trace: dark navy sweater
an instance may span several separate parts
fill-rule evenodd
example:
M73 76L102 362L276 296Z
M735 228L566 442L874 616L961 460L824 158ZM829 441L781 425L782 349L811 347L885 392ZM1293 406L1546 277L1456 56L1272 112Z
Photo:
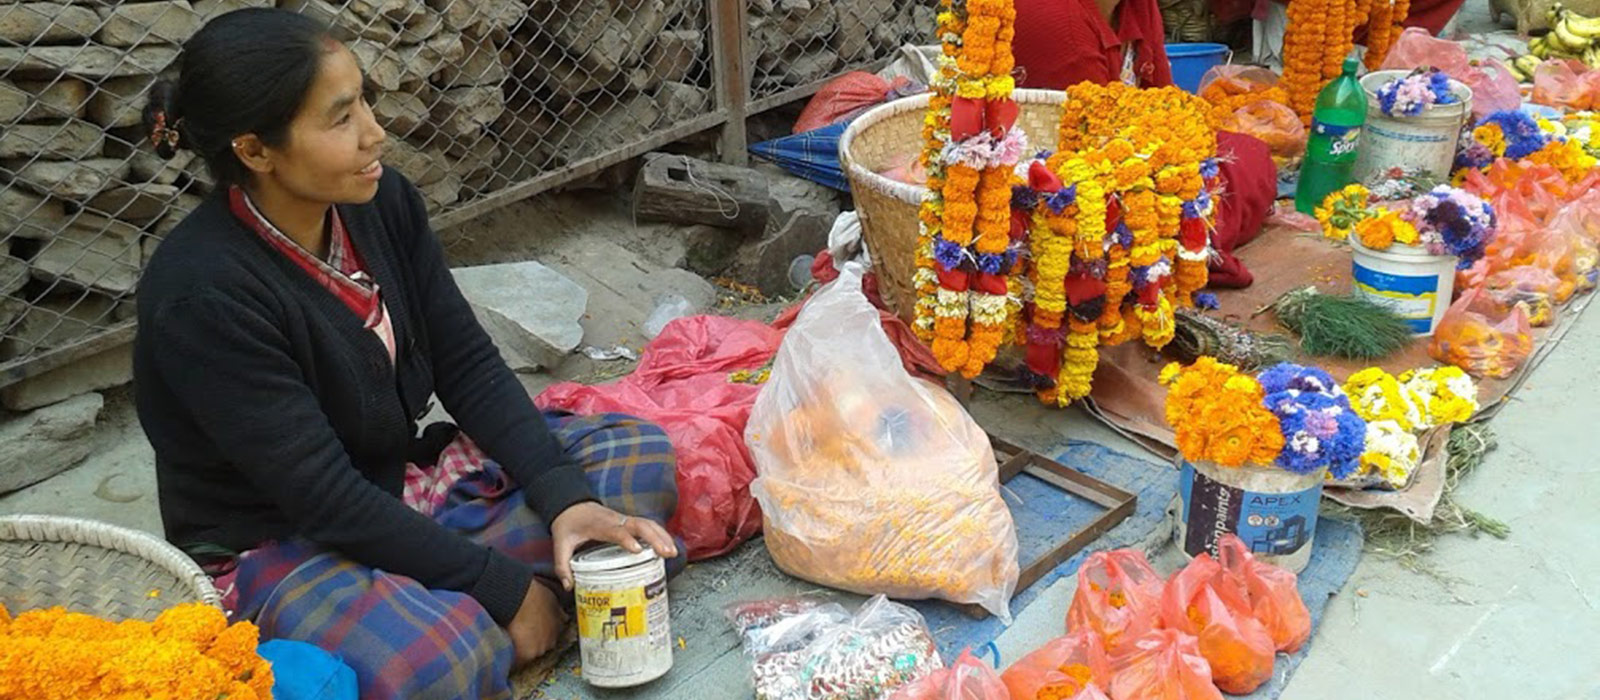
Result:
M374 202L338 208L354 245L380 287L396 333L397 360L391 365L385 346L340 300L235 218L222 197L211 197L176 227L158 249L140 281L134 372L138 417L156 453L161 511L168 539L181 546L213 546L239 552L270 540L302 537L377 569L412 577L426 586L466 592L503 625L513 617L534 577L531 567L470 541L405 506L400 499L405 467L430 396L436 395L462 428L525 489L527 503L548 523L569 506L593 498L580 469L563 450L457 289L416 188L393 170L384 175Z

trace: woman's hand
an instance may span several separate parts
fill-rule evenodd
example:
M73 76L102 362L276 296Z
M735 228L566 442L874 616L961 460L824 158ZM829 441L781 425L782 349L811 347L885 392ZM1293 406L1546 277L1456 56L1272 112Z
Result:
M571 557L577 548L588 542L602 542L620 545L632 553L642 551L641 541L664 559L676 556L677 550L673 540L663 527L648 519L627 516L594 502L585 502L570 507L561 513L551 525L554 549L554 570L565 589L572 590Z
M514 667L520 667L540 657L555 647L565 624L566 616L555 593L543 584L535 581L529 585L523 602L507 628L514 650Z

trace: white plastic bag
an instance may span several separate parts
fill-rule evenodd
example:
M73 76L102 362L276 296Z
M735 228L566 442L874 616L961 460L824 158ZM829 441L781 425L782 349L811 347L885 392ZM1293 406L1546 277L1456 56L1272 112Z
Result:
M764 512L766 545L779 567L791 575L851 592L905 599L939 598L962 604L979 604L1009 625L1009 602L1019 575L1015 527L1000 493L997 465L986 434L944 388L912 377L903 368L899 355L881 327L879 314L861 291L862 268L853 262L844 267L839 278L811 297L781 344L769 379L756 400L745 434L759 477L750 485Z

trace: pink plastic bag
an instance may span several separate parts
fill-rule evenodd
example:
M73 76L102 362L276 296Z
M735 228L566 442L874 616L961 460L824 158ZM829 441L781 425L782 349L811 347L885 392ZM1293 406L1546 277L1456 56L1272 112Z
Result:
M1080 568L1075 596L1068 611L1067 628L1069 632L1084 630L1091 631L1100 637L1108 652L1115 654L1157 626L1163 582L1148 563L1142 553L1130 548L1092 553Z
M1011 700L1042 700L1046 698L1072 697L1090 687L1108 685L1111 677L1109 660L1099 636L1088 630L1080 630L1053 640L1019 660L1005 671L1001 677L1009 692Z
M964 651L949 668L936 670L931 674L900 688L890 696L888 700L1009 700L1007 689L993 669L971 655L970 651Z
M1594 109L1600 102L1600 72L1591 71L1580 61L1568 59L1564 60L1548 60L1540 64L1534 72L1533 102L1540 104L1580 111Z
M1483 308L1497 315L1509 315L1513 308L1520 306L1527 315L1530 325L1537 327L1552 325L1556 319L1556 295L1561 285L1561 280L1552 270L1532 265L1523 265L1489 276L1483 288ZM1565 249L1565 241L1556 240L1556 244Z
M1514 307L1504 316L1495 314L1492 304L1484 301L1482 289L1475 289L1467 292L1448 309L1435 330L1429 345L1429 354L1436 360L1457 366L1476 377L1509 378L1533 352L1532 328L1526 313L1521 307Z
M1150 632L1136 640L1125 653L1112 660L1113 674L1109 695L1115 700L1222 700L1222 695L1213 683L1210 666L1200 653L1197 639L1170 628Z
M1241 588L1221 576L1223 567L1207 554L1200 554L1169 580L1164 591L1161 607L1161 622L1164 627L1195 636L1202 656L1209 662L1213 679L1219 689L1232 694L1249 694L1272 677L1275 646L1266 629L1253 617L1254 613Z
M1396 69L1409 70L1425 66L1436 67L1451 77L1467 85L1472 91L1474 117L1479 119L1497 111L1518 109L1522 101L1517 81L1503 64L1493 60L1478 62L1469 59L1464 47L1459 43L1434 37L1422 28L1407 28L1395 43L1381 67L1385 70Z

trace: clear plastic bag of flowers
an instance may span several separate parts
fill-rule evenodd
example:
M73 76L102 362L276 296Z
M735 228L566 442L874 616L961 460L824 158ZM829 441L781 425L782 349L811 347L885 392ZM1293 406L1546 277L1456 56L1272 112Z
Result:
M1009 602L1019 574L1015 527L1000 491L997 464L987 435L944 388L910 376L880 325L879 314L862 293L860 267L852 264L807 303L779 349L771 374L754 406L745 434L759 476L750 489L762 506L766 544L777 565L789 574L821 584L868 595L883 594L900 599L938 598L961 604L978 604L1009 624Z
M880 698L943 667L933 637L923 618L915 610L876 595L852 615L836 604L783 599L742 603L727 609L729 619L740 628L746 654L752 662L754 693L757 700L853 700L857 698Z

